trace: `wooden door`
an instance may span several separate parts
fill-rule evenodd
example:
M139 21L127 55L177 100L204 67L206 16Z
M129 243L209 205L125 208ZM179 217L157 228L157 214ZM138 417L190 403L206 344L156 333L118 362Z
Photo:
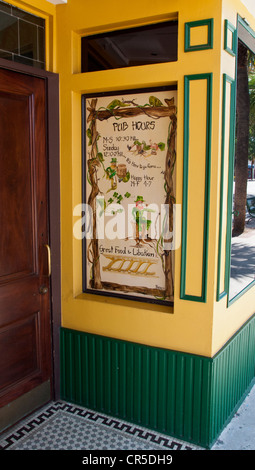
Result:
M45 80L7 70L0 70L0 406L4 406L47 381L51 380L52 366L50 295L50 263L48 213L46 117L46 101Z

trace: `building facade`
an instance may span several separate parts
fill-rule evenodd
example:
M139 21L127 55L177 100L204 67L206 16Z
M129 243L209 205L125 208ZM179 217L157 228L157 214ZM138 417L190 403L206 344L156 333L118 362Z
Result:
M9 0L8 4L45 20L45 70L59 77L59 185L49 167L50 184L59 190L61 215L54 220L54 200L50 222L53 233L60 231L60 261L51 246L53 282L57 300L53 305L55 389L61 398L177 437L207 447L211 446L247 393L254 378L255 352L255 294L254 235L252 231L252 220L247 224L243 239L232 237L233 209L233 184L236 180L235 163L238 56L238 43L242 43L251 54L255 53L255 12L252 2L237 0L190 1L186 0L130 1L124 4L114 0L107 4L101 0L95 5L82 0L53 1L41 0ZM175 157L173 174L174 202L180 209L176 224L176 240L171 267L173 288L168 298L160 299L158 293L145 295L140 289L126 293L121 286L127 281L118 264L114 274L116 281L107 291L106 281L96 284L97 246L92 237L93 266L87 267L88 252L83 237L74 232L82 217L81 204L91 201L86 195L93 185L93 168L86 175L86 152L92 152L88 159L96 161L103 155L104 163L110 164L110 153L116 150L117 140L109 142L110 137L133 138L132 144L146 133L133 126L130 135L131 122L124 111L139 104L149 97L165 97L170 100L174 98L171 121ZM88 108L97 120L101 109L93 110L93 99L110 114L97 128L101 138L98 142L97 153L93 156L93 141L89 143ZM118 184L126 194L142 197L141 191L151 194L144 185L132 193L132 178L144 178L146 171L140 168L131 171L131 180L124 184L119 176ZM151 108L162 109L162 103L151 101L140 118L134 118L132 122L157 122ZM151 25L171 27L169 40L158 42L159 36L150 31ZM154 288L159 281L150 281L144 269L143 283ZM148 165L145 154L138 156L132 153L131 162L138 158ZM2 59L1 67L7 70L11 60ZM243 249L240 262L233 257L241 250L238 239ZM109 128L112 117L116 125L109 135ZM132 273L132 282L136 287L140 281ZM151 42L142 36L142 31L154 38ZM115 99L119 102L110 108L106 106ZM110 243L116 253L116 240ZM169 44L170 56L165 55ZM147 176L154 178L152 169ZM106 271L101 269L102 280ZM48 99L48 109L53 105ZM167 172L163 162L162 171ZM169 288L169 277L165 289Z

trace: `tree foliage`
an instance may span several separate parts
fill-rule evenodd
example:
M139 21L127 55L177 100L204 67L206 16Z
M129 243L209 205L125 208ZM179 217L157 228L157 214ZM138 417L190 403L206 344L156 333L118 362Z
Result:
M250 124L249 120L250 108L249 78L250 60L250 56L247 48L240 40L238 43L237 70L237 84L236 107L236 141L235 164L235 179L234 202L234 216L233 221L232 236L238 236L243 233L245 227L246 207L247 186L249 143L249 134Z
M234 215L232 236L238 236L243 233L245 227L246 209L247 186L248 166L249 160L254 162L255 156L255 55L239 40L238 47L237 82L237 101L236 124L236 143L235 166L235 184L234 207Z

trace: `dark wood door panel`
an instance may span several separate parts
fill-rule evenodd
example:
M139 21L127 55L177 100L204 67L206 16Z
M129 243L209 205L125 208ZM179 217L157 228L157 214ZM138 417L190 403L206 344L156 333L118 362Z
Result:
M13 323L0 329L0 369L2 372L0 376L0 388L3 392L7 386L13 385L24 378L41 372L40 364L41 350L40 352L39 329L39 312L37 312L24 318L16 323Z
M0 69L0 240L0 407L17 398L49 379L52 373L50 291L50 284L48 274L48 262L46 245L49 245L48 208L48 174L46 122L46 83L44 79ZM43 284L44 290L40 289Z
M40 280L38 276L32 276L28 279L24 278L20 280L9 282L4 285L0 286L0 328L8 324L17 322L21 318L27 315L28 312L35 311L40 311L41 307L41 297L39 293L40 284Z
M35 272L36 268L36 250L34 245L35 239L35 224L33 207L34 203L33 146L34 135L31 128L32 122L33 103L32 96L27 94L8 93L0 92L0 126L1 130L0 151L0 224L1 228L0 249L0 282L7 278ZM20 122L18 126L13 125L16 121ZM10 135L10 126L12 130Z

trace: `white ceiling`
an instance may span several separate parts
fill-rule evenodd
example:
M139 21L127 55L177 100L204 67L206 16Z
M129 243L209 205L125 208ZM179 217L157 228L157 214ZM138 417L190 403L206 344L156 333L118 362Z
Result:
M255 1L253 0L241 0L242 2L246 7L251 14L255 17Z
M67 0L47 0L48 2L53 4L55 5L62 4L66 4L67 2Z

